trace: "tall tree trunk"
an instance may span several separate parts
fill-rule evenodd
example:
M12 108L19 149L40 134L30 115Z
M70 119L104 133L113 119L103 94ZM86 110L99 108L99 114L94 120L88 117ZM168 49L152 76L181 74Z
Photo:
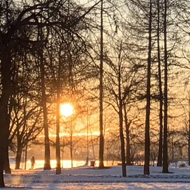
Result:
M60 90L61 86L60 82L61 78L60 80L61 68L61 55L59 55L59 65L58 69L57 86L57 100L56 117L56 165L57 163L56 168L56 174L61 174L61 170L60 157L60 133L59 135L60 131Z
M164 0L164 63L165 67L164 76L165 85L164 86L164 138L163 155L163 173L168 173L168 144L167 140L168 126L167 127L168 121L168 61L167 44L167 0Z
M102 168L104 167L104 142L103 125L103 0L101 0L101 29L100 33L101 31L100 48L100 114L99 112L100 116L99 120L100 124L100 135L99 142L100 140L99 145L99 167Z
M126 132L126 159L127 165L131 165L131 161L130 146L130 129L129 131L130 124L128 122L127 112L126 107L126 103L124 106L124 116L125 120Z
M5 186L4 181L4 176L3 174L5 157L8 145L8 140L9 132L7 128L7 124L8 118L7 119L8 113L8 103L11 93L11 59L10 55L11 55L9 47L8 48L7 44L4 44L4 47L1 46L1 56L0 58L1 62L1 66L0 70L1 74L1 81L2 87L1 91L0 104L0 187L4 187ZM5 43L7 43L7 41L5 38Z
M121 96L121 66L119 65L118 81L118 85L119 97L119 127L120 135L121 149L121 153L122 169L122 176L125 177L126 177L126 170L125 155L125 144L123 130L123 111L122 113L123 106L123 102Z
M145 130L145 158L144 173L145 175L149 175L150 173L149 167L150 157L150 97L151 79L151 60L152 42L152 1L150 0L149 20L149 38L148 55L148 59L147 76L147 92L146 94L147 98L146 113Z
M159 138L159 144L158 159L157 166L162 166L162 157L163 145L162 141L163 137L163 122L162 124L163 116L163 111L162 113L163 106L163 102L162 85L162 81L161 70L161 66L160 49L160 0L157 0L158 17L157 22L157 49L158 53L157 51L158 63L158 70L159 86L159 102L160 106L159 111L159 121L160 125Z
M51 169L50 162L50 149L49 136L48 121L47 104L46 95L45 78L45 72L43 58L43 51L41 46L40 53L40 68L41 82L41 86L42 100L43 116L44 135L45 147L45 157L44 170L48 170Z

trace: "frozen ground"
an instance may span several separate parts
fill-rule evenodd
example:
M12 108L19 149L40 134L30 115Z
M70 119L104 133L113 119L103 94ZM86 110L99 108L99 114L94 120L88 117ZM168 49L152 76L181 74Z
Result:
M49 190L108 190L126 190L135 189L139 190L148 189L154 190L152 189L169 189L174 190L179 189L183 190L186 189L190 189L190 167L187 166L180 168L174 165L169 168L170 174L162 174L162 168L158 167L151 167L151 176L143 176L143 166L127 166L127 178L121 177L121 166L114 167L107 169L103 169L85 168L85 167L69 169L63 169L61 175L55 175L55 170L53 169L50 171L43 171L42 169L28 170L13 170L11 175L5 175L5 180L6 186L11 188L6 188L6 190L11 189L22 189L27 190L31 189L42 190L40 189Z
M62 183L56 184L58 183L48 184L50 183L44 184L33 184L22 186L20 186L16 188L15 187L9 188L4 188L2 189L9 190L18 189L29 190L33 189L38 190L143 190L147 189L152 190L168 190L166 189L173 190L185 190L190 189L190 184L186 183L158 183L160 182L154 183L144 183L140 182L142 183Z

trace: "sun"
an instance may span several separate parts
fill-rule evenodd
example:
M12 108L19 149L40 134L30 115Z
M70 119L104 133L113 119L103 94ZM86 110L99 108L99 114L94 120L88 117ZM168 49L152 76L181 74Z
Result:
M71 105L73 104L67 103L63 104L60 105L60 109L61 115L62 115L66 117L68 117L72 115L73 115L74 111L74 107Z

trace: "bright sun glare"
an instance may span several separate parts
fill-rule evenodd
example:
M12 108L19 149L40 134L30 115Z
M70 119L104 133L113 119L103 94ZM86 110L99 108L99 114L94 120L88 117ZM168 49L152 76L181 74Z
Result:
M74 113L74 109L72 105L69 103L64 103L66 104L61 104L60 109L61 115L66 116L64 117L69 117L70 116Z

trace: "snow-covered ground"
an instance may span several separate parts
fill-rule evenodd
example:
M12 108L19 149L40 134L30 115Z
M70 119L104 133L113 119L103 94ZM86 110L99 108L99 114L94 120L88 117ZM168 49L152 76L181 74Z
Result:
M162 167L151 167L150 169L151 173L150 176L143 176L143 166L127 166L127 178L121 177L121 166L114 167L105 169L100 169L88 167L81 167L70 169L63 169L61 175L55 175L55 170L53 169L50 171L43 171L42 169L28 170L13 170L11 175L5 175L5 180L6 186L11 188L6 188L6 190L11 189L22 189L27 190L31 189L60 190L60 189L67 190L118 190L138 189L140 190L147 189L175 189L173 190L180 189L190 189L190 167L183 164L181 168L175 165L171 165L169 169L170 173L166 174L162 173ZM181 164L179 162L178 166Z
M154 190L179 190L185 190L190 189L190 184L186 183L161 183L157 182L159 183L56 183L50 184L52 183L42 184L33 184L22 186L15 188L6 188L5 190L21 189L25 190L29 190L33 189L38 190L143 190L147 189Z

